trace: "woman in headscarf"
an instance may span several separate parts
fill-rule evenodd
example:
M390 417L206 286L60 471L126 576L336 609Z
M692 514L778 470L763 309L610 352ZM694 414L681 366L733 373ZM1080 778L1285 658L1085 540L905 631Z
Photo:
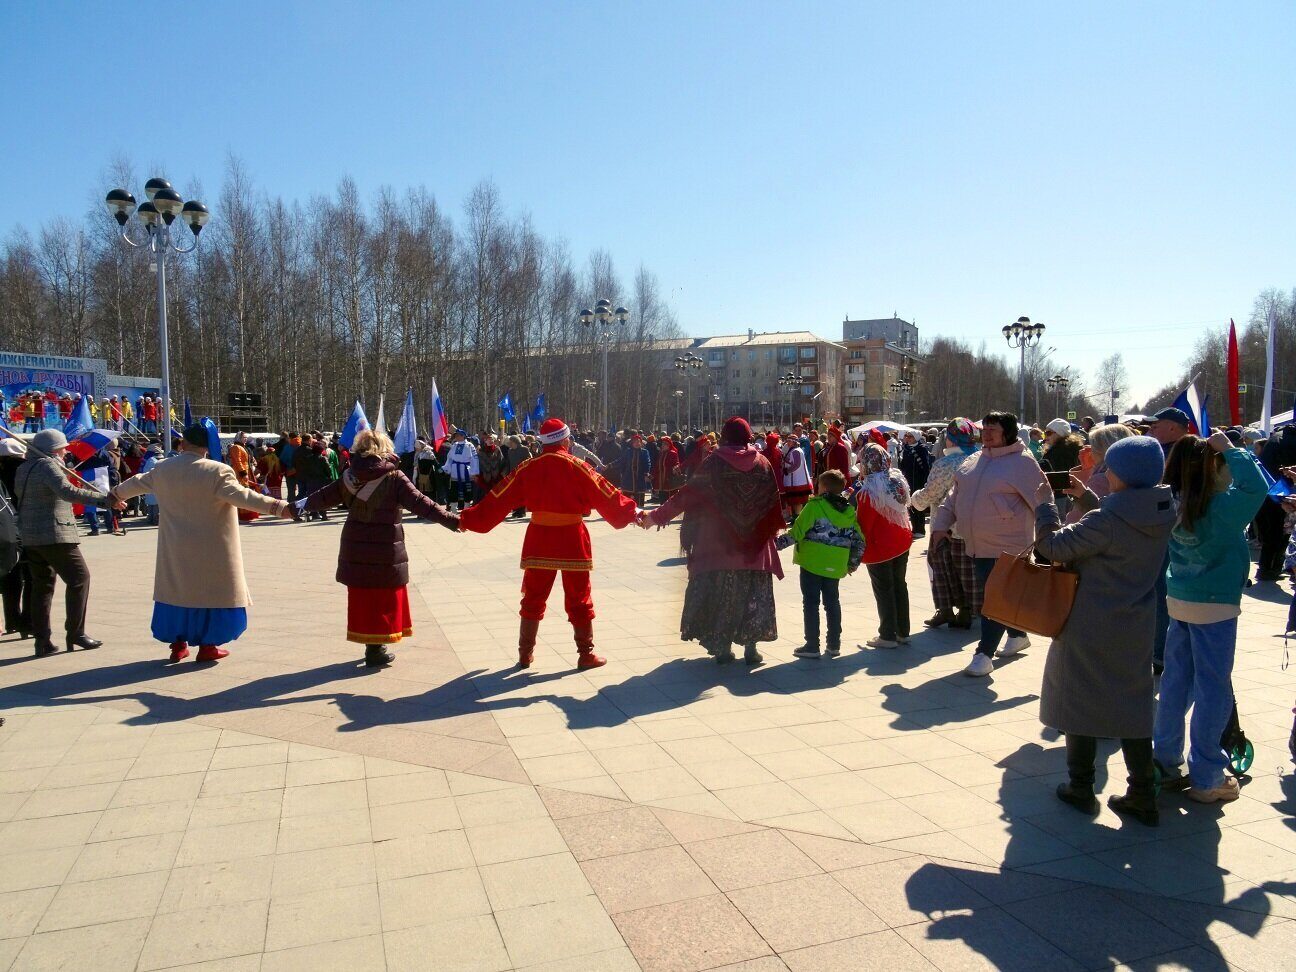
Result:
M811 478L806 453L796 438L790 436L784 443L781 465L781 483L782 501L791 520L795 520L809 499L812 493Z
M665 504L643 518L643 525L663 527L682 512L681 546L688 559L689 576L681 622L681 640L697 640L721 664L734 661L733 644L743 644L745 662L752 667L764 662L756 643L776 640L777 634L772 578L784 576L773 540L785 528L774 470L753 443L751 429L745 420L733 416L724 425L719 448L701 463L689 481Z
M777 431L768 431L765 437L763 455L774 471L777 484L781 490L783 485L782 466L782 453L780 449L780 437Z
M931 584L936 613L923 624L928 627L939 627L947 624L952 628L967 629L971 627L973 614L979 611L982 594L981 586L977 581L973 561L967 553L965 544L955 527L946 543L928 549L928 564L931 570ZM943 434L944 444L943 454L932 465L925 485L912 493L910 504L914 509L923 511L937 509L954 484L956 470L976 449L976 428L969 419L958 417L950 421Z
M668 435L663 435L657 442L657 454L653 464L654 498L660 505L678 488L678 472L680 464L680 457L674 441Z
M909 642L910 624L906 574L909 549L913 539L908 510L910 494L904 476L892 466L888 448L871 442L864 451L861 481L856 493L858 519L865 542L863 562L867 567L879 613L880 627L878 636L868 641L867 646L875 648L894 648Z

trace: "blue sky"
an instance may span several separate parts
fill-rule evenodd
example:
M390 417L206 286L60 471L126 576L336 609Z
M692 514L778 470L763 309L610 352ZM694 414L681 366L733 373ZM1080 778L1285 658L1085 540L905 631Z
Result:
M11 102L0 150L11 190L0 204L0 233L59 214L77 216L101 197L107 163L121 153L165 173L183 191L197 180L215 188L227 154L239 155L263 190L291 198L329 191L347 174L365 191L424 183L455 216L476 181L491 177L514 213L529 213L544 235L566 238L577 255L606 246L627 281L640 261L657 273L685 328L695 334L802 328L839 338L842 316L915 318L921 330L1000 344L999 327L1023 313L1047 324L1056 359L1090 372L1112 350L1124 351L1138 399L1177 374L1182 354L1208 324L1247 318L1261 288L1296 286L1294 4L1274 3L813 3L779 2L512 3L252 2L140 4L83 1L3 4L0 81Z

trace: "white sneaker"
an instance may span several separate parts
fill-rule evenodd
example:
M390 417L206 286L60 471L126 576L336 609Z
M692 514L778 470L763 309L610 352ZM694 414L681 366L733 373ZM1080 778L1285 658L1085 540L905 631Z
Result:
M1031 642L1027 635L1008 637L1003 646L999 648L997 653L999 658L1006 658L1017 654L1026 648L1030 646Z
M893 649L898 647L900 642L882 638L880 636L869 640L865 644L869 647L879 649Z
M992 673L994 665L991 658L978 652L974 654L973 658L964 670L964 674L973 677L985 677Z

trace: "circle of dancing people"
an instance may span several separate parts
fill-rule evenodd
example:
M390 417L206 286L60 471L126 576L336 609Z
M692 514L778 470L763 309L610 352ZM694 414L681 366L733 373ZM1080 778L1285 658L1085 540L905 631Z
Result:
M473 436L458 428L437 448L423 440L402 457L382 431L360 431L349 450L321 433L284 432L272 443L236 436L224 458L209 427L185 428L166 458L158 442L126 442L133 464L112 448L69 467L69 443L56 428L0 442L0 523L5 629L34 639L36 657L56 652L49 621L56 577L65 583L67 650L100 647L84 630L90 580L72 507L83 506L92 536L103 510L114 533L122 513L134 507L158 527L152 635L169 647L168 663L220 661L247 628L250 598L243 574L238 525L260 516L322 520L345 511L335 579L347 589L346 639L365 646L364 665L381 669L396 660L390 647L413 633L403 521L406 513L456 531L487 533L505 520L529 517L521 548L522 581L517 666L531 667L549 596L560 575L579 671L606 664L594 647L593 545L584 520L594 511L614 528L662 529L678 517L687 574L679 636L698 643L719 664L764 665L760 645L778 639L773 580L785 577L779 551L792 547L802 598L804 643L791 653L797 660L830 662L843 654L840 581L866 567L879 627L859 651L899 651L914 638L907 583L910 548L931 526L926 554L935 609L924 628L980 629L964 675L982 679L1032 645L1028 633L982 614L986 587L1002 558L1033 556L1079 574L1074 603L1049 648L1040 696L1040 721L1065 735L1068 776L1056 796L1081 812L1095 814L1096 739L1119 739L1129 773L1128 790L1107 801L1114 810L1150 826L1158 823L1157 792L1180 791L1202 803L1231 802L1240 792L1219 741L1234 714L1231 678L1242 592L1249 575L1248 528L1260 542L1260 583L1294 566L1282 560L1296 499L1265 503L1275 478L1296 483L1296 426L1264 440L1245 429L1192 435L1187 414L1171 406L1141 424L1052 421L1043 429L1023 428L1009 411L951 420L936 434L903 428L888 432L803 423L759 436L736 415L715 432L656 436L635 430L576 437L562 420L550 417L535 435Z

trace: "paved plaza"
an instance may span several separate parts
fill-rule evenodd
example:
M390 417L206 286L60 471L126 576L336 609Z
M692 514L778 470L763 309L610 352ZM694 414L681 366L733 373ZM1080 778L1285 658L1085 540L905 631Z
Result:
M397 970L901 970L1296 969L1296 783L1287 753L1296 670L1283 668L1287 592L1271 585L1247 591L1234 681L1240 711L1258 756L1240 800L1222 810L1167 796L1156 830L1103 813L1093 822L1056 802L1051 790L1065 775L1061 741L1037 722L1045 639L980 681L961 675L975 632L921 631L931 607L923 540L910 555L913 644L893 651L855 648L877 631L867 576L843 580L844 651L840 660L793 660L802 629L795 567L776 588L781 636L759 670L717 665L677 635L685 578L676 528L650 533L593 522L597 643L609 665L587 674L574 670L575 649L555 591L531 671L514 669L522 524L506 522L485 538L407 523L415 633L389 671L366 671L343 638L345 594L333 577L341 523L254 522L241 533L254 604L251 629L219 666L164 665L165 648L148 639L155 532L145 527L84 543L93 574L90 633L107 641L102 650L32 659L30 642L0 641L0 647L0 969ZM1104 792L1124 790L1121 756L1108 744Z

